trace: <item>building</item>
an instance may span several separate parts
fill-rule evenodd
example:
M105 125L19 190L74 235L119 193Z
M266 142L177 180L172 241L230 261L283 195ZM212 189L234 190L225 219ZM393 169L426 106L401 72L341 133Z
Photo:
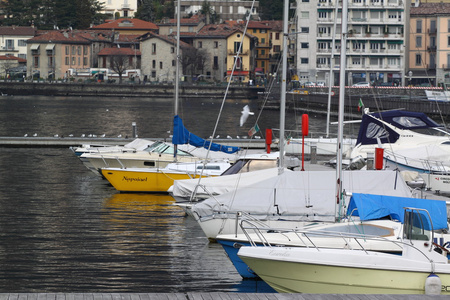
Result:
M193 35L200 31L205 25L205 17L198 13L188 18L180 18L180 33L184 36L188 36L189 34ZM159 31L159 35L165 35L176 34L177 28L177 19L163 19L162 22L157 24Z
M258 82L258 78L254 78L255 74L251 74L255 69L256 46L257 42L257 38L247 33L244 35L243 31L236 29L233 33L228 36L227 41L227 82L232 75L232 81L242 83L247 83L251 79L256 79Z
M158 27L156 24L138 19L126 18L114 20L102 24L91 27L90 29L98 31L99 30L113 31L120 34L125 34L142 35L148 32L152 32L157 33L158 31Z
M218 16L218 23L221 23L227 20L244 20L249 13L252 17L252 19L259 19L259 1L244 1L236 0L232 1L222 0L211 0L207 2ZM204 0L182 0L180 4L181 14L182 17L199 13L201 11ZM177 7L177 3L175 0L175 7Z
M176 76L176 38L173 36L166 36L153 33L149 33L141 37L141 49L142 53L141 58L142 62L141 69L141 76L146 83L148 81L153 82L167 82L174 83ZM188 55L188 52L193 52L194 48L180 40L180 57ZM180 74L186 74L188 70L183 70L183 63L181 60L180 65ZM184 68L187 68L187 59L185 59Z
M423 84L440 85L444 83L450 83L450 3L418 3L410 8L410 25L411 29L409 39L410 41L407 75L408 84L417 85Z
M92 43L81 35L79 31L69 30L52 30L37 36L27 41L27 77L35 77L55 79L68 77L71 69L85 69L91 67L92 52L91 45Z
M405 31L409 32L408 24L409 14L407 1L398 0L380 1L367 1L356 0L348 4L348 13L347 66L346 84L350 85L362 81L368 81L376 83L387 82L403 83L405 78L404 74L406 57L405 44ZM298 59L297 66L297 73L301 81L324 82L329 85L329 74L331 66L335 71L333 84L337 85L339 77L341 26L341 9L336 13L334 3L329 0L317 0L313 1L303 0L297 9L298 19L297 52ZM333 32L334 20L338 21L336 33ZM336 44L333 49L333 39Z
M111 18L115 18L115 17L117 13L120 18L124 18L133 17L137 10L137 4L138 0L99 0L99 3L103 4L105 8L102 12L111 16Z
M26 41L36 35L36 29L33 27L27 27L15 26L5 27L1 26L0 29L0 55L7 56L15 56L23 59L27 59L27 45Z

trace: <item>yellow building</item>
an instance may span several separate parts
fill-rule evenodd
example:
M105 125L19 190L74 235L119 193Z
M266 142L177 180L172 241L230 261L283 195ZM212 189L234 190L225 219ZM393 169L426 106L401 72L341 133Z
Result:
M227 80L228 82L232 74L233 82L239 82L246 83L251 77L256 64L254 62L255 58L255 50L256 38L249 34L244 35L242 30L236 29L227 37ZM236 60L236 64L233 75L232 73L233 67Z

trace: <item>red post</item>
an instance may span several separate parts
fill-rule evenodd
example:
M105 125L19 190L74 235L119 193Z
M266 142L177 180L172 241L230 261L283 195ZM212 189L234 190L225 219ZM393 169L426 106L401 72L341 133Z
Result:
M266 149L267 153L270 153L271 149L270 146L271 148L272 140L272 129L266 129L266 140L265 138L266 144Z
M308 135L309 131L309 117L307 114L303 114L302 117L302 167L301 171L304 171L304 137Z
M381 170L383 169L384 153L384 149L382 148L375 148L375 169L377 170Z

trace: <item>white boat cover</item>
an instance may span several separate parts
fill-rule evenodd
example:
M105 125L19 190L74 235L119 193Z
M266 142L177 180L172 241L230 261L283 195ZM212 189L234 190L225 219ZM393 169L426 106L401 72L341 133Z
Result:
M335 221L336 185L336 170L329 171L286 171L281 175L266 179L231 192L207 199L193 206L191 211L203 220L214 218L235 218L237 212L245 212L260 220L331 221ZM360 193L411 197L411 190L397 171L375 171L344 171L342 176L343 190L348 193Z
M261 170L237 174L222 176L211 178L192 179L180 180L175 180L173 185L168 191L176 198L184 198L189 199L192 193L196 188L200 184L196 192L196 197L203 198L208 197L208 195L214 196L224 194L233 191L238 187L242 187L250 185L269 178L272 178L278 175L278 168L270 168Z

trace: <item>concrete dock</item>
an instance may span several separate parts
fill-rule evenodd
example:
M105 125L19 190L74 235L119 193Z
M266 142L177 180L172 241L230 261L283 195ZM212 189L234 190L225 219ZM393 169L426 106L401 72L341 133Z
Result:
M357 294L353 295L347 294L289 294L267 293L222 293L217 293L0 293L0 300L232 300L236 299L245 300L320 300L342 300L346 299L361 300L425 300L448 299L448 296L410 295L369 295Z

